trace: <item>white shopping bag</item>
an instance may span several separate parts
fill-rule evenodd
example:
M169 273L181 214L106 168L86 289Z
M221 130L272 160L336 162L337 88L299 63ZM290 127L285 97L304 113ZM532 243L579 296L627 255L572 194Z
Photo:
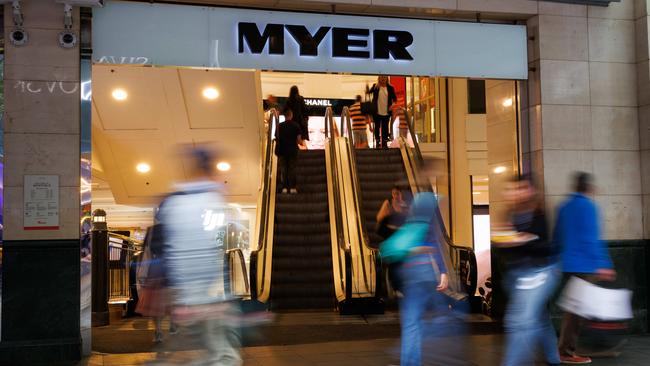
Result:
M633 318L631 303L632 291L625 289L607 289L593 284L578 277L572 276L565 287L557 303L560 308L567 312L572 313L587 319L605 321L619 321Z

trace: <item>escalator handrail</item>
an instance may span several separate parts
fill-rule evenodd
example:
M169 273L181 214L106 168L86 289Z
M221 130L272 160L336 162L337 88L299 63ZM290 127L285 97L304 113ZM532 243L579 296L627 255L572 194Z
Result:
M343 137L348 136L346 140L346 145L350 159L350 163L349 167L353 185L353 193L355 209L358 227L360 228L359 237L359 249L363 254L364 248L369 251L375 257L378 249L368 246L369 240L365 221L362 216L362 210L361 206L362 198L362 194L357 170L357 166L352 129L351 116L348 107L344 107L341 114L341 134ZM366 289L370 290L366 269L367 265L362 254L361 258L362 270Z
M226 251L226 254L229 260L232 259L232 255L235 254L239 260L242 269L244 282L245 286L245 290L247 294L250 294L250 286L249 282L248 277L246 274L246 268L244 255L242 250L238 248L233 248L235 249L230 249ZM231 275L232 273L232 267L231 269Z
M422 164L423 158L419 145L416 132L415 134L414 122L407 108L402 107L398 107L397 110L400 111L400 110L404 112L404 116L406 120L408 128L409 133L413 142L414 148L416 152L416 156L417 158L418 164Z
M264 259L262 263L262 267L261 282L259 291L261 294L264 290L264 280L267 270L266 263L268 234L267 229L268 225L270 200L272 194L271 189L273 176L272 171L273 147L275 142L275 138L279 129L279 112L275 109L270 109L270 116L266 133L266 142L264 151L263 170L261 193L261 203L260 207L261 213L258 223L259 230L258 235L258 248L253 251L259 260L259 253L264 253ZM257 289L252 289L251 295L253 291L257 293Z
M333 136L335 131L334 124L333 112L331 107L327 107L325 114L325 138L329 140L327 153L330 157L330 161L332 165L330 169L332 176L332 189L334 193L334 202L340 202L340 190L338 184L338 165L337 163L335 146ZM342 228L343 219L340 210L336 209L335 211L335 221L337 237L336 238L339 250L345 253L349 253L349 248L346 244L340 232L339 228ZM346 295L348 291L347 287L345 264L339 260L339 277L341 281L341 287Z
M423 159L419 145L419 144L412 129L413 124L407 109L402 108L404 112L404 115L407 120L410 133L414 146L415 158L409 148L406 149L408 159L409 159L411 167L414 181L415 181L414 187L420 192L421 188L419 184L422 180L419 177L418 167L422 165ZM471 258L475 261L475 257L473 249L469 247L454 244L451 239L443 222L439 207L436 207L437 213L439 218L438 223L440 227L439 233L441 233L446 245L450 248L450 256L452 252L457 256L459 256L458 261L460 260L460 252L467 252ZM400 137L402 145L408 147L407 141ZM458 271L457 275L460 276L460 261L457 265L459 268L453 268ZM449 258L453 260L455 258ZM468 294L471 296L474 294Z

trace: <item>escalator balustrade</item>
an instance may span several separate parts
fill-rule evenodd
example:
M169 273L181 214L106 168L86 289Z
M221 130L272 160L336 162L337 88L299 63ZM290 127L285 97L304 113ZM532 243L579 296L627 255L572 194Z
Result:
M324 150L299 151L297 166L297 194L287 194L277 193L276 197L273 257L271 284L271 308L279 310L288 309L331 309L335 307L335 298L333 285L332 260L325 154Z

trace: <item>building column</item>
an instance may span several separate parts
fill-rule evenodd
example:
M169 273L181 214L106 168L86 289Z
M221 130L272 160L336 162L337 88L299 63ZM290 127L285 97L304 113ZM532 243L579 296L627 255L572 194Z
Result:
M59 33L64 30L64 6L54 1L21 0L24 25L29 40L23 46L14 46L8 37L14 27L11 5L4 5L5 59L4 87L5 103L4 148L4 233L2 267L2 315L0 349L0 364L30 364L38 362L52 363L79 359L81 355L80 311L80 92L79 46L67 50L59 46ZM43 223L26 221L25 216L33 214L33 206L26 208L25 187L37 196L37 189L28 189L25 176L44 176L50 182L58 180L58 188L51 189L52 198L58 197L58 205L52 204L50 209L58 215L58 220L47 220ZM79 33L79 11L76 7L73 12L73 32Z
M650 239L650 50L650 1L646 0L636 0L635 20L636 42L636 54L638 86L637 84L639 111L639 134L641 157L641 174L643 199L644 239Z

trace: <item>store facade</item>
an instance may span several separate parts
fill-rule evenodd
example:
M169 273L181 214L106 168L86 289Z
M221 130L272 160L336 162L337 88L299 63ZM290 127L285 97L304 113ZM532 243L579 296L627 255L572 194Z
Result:
M27 357L69 359L88 351L90 331L81 310L88 299L80 298L79 223L83 170L78 164L84 152L84 90L89 91L81 55L92 47L92 64L170 65L205 68L249 68L262 70L432 76L518 80L517 111L521 152L517 166L539 177L549 213L569 190L568 178L573 170L593 171L599 182L598 202L602 209L606 236L617 264L636 261L622 281L634 290L640 315L647 307L645 260L650 232L650 92L648 13L645 1L625 0L603 6L537 1L456 1L414 2L407 9L376 1L328 2L301 1L285 5L268 2L251 3L256 9L108 1L104 8L93 10L92 44L84 43L84 19L75 8L72 29L80 35L80 45L68 50L49 40L63 28L59 4L44 5L24 0L23 12L32 16L24 26L31 36L28 45L15 46L8 42L5 51L4 202L2 328L1 353L11 361ZM24 230L24 175L60 175L59 226L54 230ZM10 8L5 8L5 40L13 28ZM647 330L647 317L638 316L638 328ZM209 5L231 5L227 2L209 1ZM308 14L275 10L309 10ZM44 284L43 275L52 280Z

